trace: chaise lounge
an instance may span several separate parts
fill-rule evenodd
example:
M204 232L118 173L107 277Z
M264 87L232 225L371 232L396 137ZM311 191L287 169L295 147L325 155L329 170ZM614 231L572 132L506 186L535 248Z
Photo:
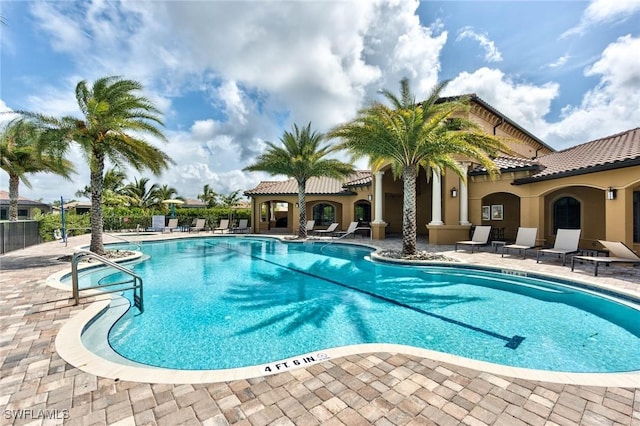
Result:
M333 235L339 225L339 223L338 223L333 222L327 229L323 230L316 230L314 231L314 235Z
M471 251L473 254L474 247L487 246L488 242L491 231L491 226L476 226L473 233L471 240L465 241L459 241L455 243L454 251L457 251L458 245L471 246Z
M536 237L537 233L537 228L529 228L519 227L516 237L516 240L514 244L508 244L503 246L502 253L502 257L511 250L517 250L521 253L523 258L525 258L527 249L535 248Z
M600 244L609 251L610 256L606 257L594 256L573 256L571 263L571 270L574 271L575 264L576 260L589 262L593 263L595 267L594 272L594 276L598 276L598 268L600 264L604 264L608 265L612 263L621 263L635 265L640 264L640 257L630 248L621 242L616 242L599 240Z
M539 263L541 255L546 254L557 254L561 256L562 260L562 265L565 266L566 262L566 255L579 252L578 248L581 231L580 229L558 229L555 242L553 248L541 249L537 251L536 263Z

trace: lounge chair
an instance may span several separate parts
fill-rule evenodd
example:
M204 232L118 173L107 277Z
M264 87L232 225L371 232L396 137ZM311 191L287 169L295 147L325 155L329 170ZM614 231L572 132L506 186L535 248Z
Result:
M205 219L198 219L195 221L195 225L194 225L189 228L189 232L199 232L205 229Z
M240 219L238 223L238 226L233 229L234 234L235 233L248 233L250 232L250 228L248 225L248 219Z
M334 232L334 236L342 237L346 237L346 236L351 234L355 237L355 231L357 230L359 222L351 222L346 231L338 231Z
M332 223L327 229L323 230L315 230L314 233L316 235L333 235L333 234L336 230L336 229L339 225L339 223Z
M517 250L521 253L523 258L525 258L527 249L535 248L536 242L537 228L529 228L519 227L518 230L515 243L513 244L508 244L503 246L502 257L512 249Z
M562 265L566 265L566 255L579 252L578 248L581 231L580 229L558 229L555 241L553 248L541 249L537 251L536 263L539 263L541 255L548 253L553 254L558 254L562 259Z
M571 263L571 270L574 271L575 261L577 260L590 262L594 263L595 268L594 271L594 276L598 276L598 268L601 263L608 265L612 263L623 263L635 265L640 263L640 257L631 249L622 242L616 242L600 240L599 241L609 252L610 256L606 257L594 256L573 256Z
M306 224L306 229L307 233L312 232L315 225L315 220L308 220Z
M213 233L217 232L215 231L221 231L219 232L224 233L224 231L229 231L229 220L227 219L221 219L218 227L217 227L213 229Z
M471 240L463 241L457 241L455 244L455 251L457 251L459 245L467 246L471 246L471 252L473 253L475 247L485 246L488 244L489 236L491 232L491 226L476 226L473 233Z
M173 230L178 229L178 219L176 218L171 218L170 220L169 218L168 224L163 228L162 232L173 232Z

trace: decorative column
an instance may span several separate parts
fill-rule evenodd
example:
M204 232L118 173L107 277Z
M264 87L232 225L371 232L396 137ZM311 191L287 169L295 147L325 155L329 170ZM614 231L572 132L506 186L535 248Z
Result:
M461 167L464 172L465 178L460 180L460 201L460 225L472 225L468 220L468 193L467 172L469 165L468 161L461 163Z
M382 193L383 195L382 187L382 181L384 173L385 172L379 171L375 173L374 189L375 191L374 197L375 195L374 202L374 219L373 223L384 223L382 216Z
M441 187L440 174L439 170L433 169L432 190L432 220L428 225L443 225L442 216L442 200Z
M384 171L379 171L375 173L374 186L374 220L371 224L371 235L372 239L381 240L385 239L385 229L387 225L384 221L382 217L383 191L383 181Z
M275 202L274 204L271 200L269 203L270 217L270 221L274 222L276 221L275 216Z

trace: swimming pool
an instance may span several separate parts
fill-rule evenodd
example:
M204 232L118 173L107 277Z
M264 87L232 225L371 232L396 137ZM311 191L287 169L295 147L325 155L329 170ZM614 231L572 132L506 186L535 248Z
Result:
M524 277L474 268L397 266L368 261L371 249L352 245L316 243L287 243L271 239L217 237L179 240L142 244L143 252L151 256L150 260L131 266L134 271L144 277L145 289L145 313L137 316L134 312L124 316L113 326L109 334L109 344L120 355L145 365L186 370L224 369L261 364L335 347L377 342L414 346L504 365L544 370L574 372L620 372L640 369L640 312L626 304L536 277ZM82 277L81 284L114 282L122 278L118 275L94 273Z

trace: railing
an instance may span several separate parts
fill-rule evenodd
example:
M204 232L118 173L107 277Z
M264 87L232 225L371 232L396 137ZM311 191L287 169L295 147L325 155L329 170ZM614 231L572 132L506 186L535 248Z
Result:
M71 265L72 267L72 281L73 297L75 301L75 305L79 305L80 291L98 289L105 294L121 292L128 290L133 290L133 299L134 305L142 314L144 310L143 299L143 283L142 278L130 270L117 263L111 261L94 253L86 251L81 251L73 254ZM107 266L111 267L132 277L132 279L108 284L79 288L78 269L78 263L84 258L90 258L95 259ZM103 291L104 288L118 286L123 286L127 284L133 284L128 287L120 287L114 290Z

